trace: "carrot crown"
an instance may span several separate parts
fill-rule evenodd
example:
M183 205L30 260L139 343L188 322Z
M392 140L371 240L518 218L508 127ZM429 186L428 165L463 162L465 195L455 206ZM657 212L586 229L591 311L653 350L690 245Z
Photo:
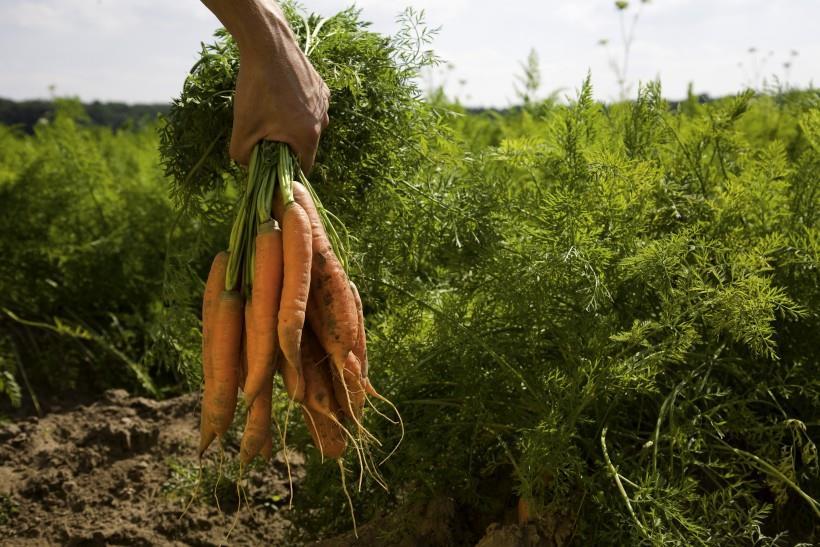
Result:
M274 195L278 185L284 205L294 202L293 187L293 180L297 176L311 194L324 224L334 250L345 267L347 266L345 248L330 218L330 214L322 207L317 195L299 166L295 156L288 145L282 142L262 141L255 146L251 155L245 191L241 199L230 237L229 248L230 253L225 282L225 290L239 290L248 296L253 284L254 260L254 247L253 242L258 233L273 229L272 210Z

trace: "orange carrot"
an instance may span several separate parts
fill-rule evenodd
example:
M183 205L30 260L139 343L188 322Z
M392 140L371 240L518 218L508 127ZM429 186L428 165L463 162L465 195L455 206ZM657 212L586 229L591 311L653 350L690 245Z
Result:
M291 399L296 402L302 402L304 398L305 386L301 371L301 367L297 370L296 368L288 364L280 364L284 359L280 359L280 363L278 371L282 378L285 389Z
M519 497L517 506L517 510L518 524L523 525L527 524L531 520L531 516L530 506L529 502L523 497Z
M324 457L332 459L338 459L343 455L346 448L346 439L342 430L338 423L327 416L311 410L304 406L302 408L303 418L309 430L315 446L318 448Z
M225 250L217 254L213 260L206 283L205 290L203 296L202 318L203 326L203 352L202 359L204 376L210 375L210 356L208 349L212 331L211 326L214 308L219 296L223 289L229 254Z
M245 301L244 312L244 321L241 348L241 355L239 377L239 386L244 392L248 373L250 355L252 351L250 347L249 331L253 329L252 298L249 294Z
M313 438L315 446L319 449L323 456L334 459L341 457L345 450L347 441L338 418L339 412L339 406L333 395L333 387L328 356L310 329L306 328L303 333L302 352L302 367L305 384L305 398L303 404L303 416Z
M302 207L298 203L292 202L285 206L281 216L284 271L278 320L278 335L279 345L285 358L283 369L293 369L286 374L296 377L288 392L292 399L301 401L304 390L304 383L301 377L301 365L300 348L311 277L311 265L312 257L310 220Z
M267 382L262 386L249 409L247 421L240 445L240 460L243 464L247 464L262 451L266 443L271 441L272 434L271 427L272 378L268 378Z
M305 397L303 404L313 411L323 414L332 413L332 382L328 356L310 329L306 328L303 333L302 352L302 367L305 384Z
M241 355L241 344L244 316L242 299L238 291L223 291L220 295L213 325L212 358L214 389L206 389L203 405L203 409L208 425L218 436L222 436L230 426L235 412Z
M255 242L255 256L254 265L252 329L249 329L250 334L249 338L254 347L249 363L248 376L244 392L246 401L250 407L258 393L272 381L274 354L277 343L277 330L276 321L279 309L283 277L282 233L274 220L260 224ZM249 317L246 313L246 325Z
M202 337L202 360L203 376L206 392L213 389L213 376L212 353L213 327L216 305L224 285L229 254L223 250L215 256L210 269L203 296L202 317L203 332ZM216 437L216 432L211 429L207 420L203 409L200 428L200 440L199 453L202 454Z
M272 432L268 437L266 441L264 442L260 451L260 455L264 461L269 462L272 457Z
M359 416L364 406L364 387L360 359L351 353L358 339L358 315L354 296L347 276L333 249L309 191L298 182L293 182L294 198L306 211L311 223L313 260L311 264L310 291L308 321L321 344L330 355L333 365L336 396L344 412L349 415Z
M351 350L340 367L334 364L333 385L335 395L345 415L355 418L357 422L362 414L366 399L366 380L362 378L360 362L354 353Z
M349 312L344 318L348 323L348 329L344 328L341 320L337 320L329 309L328 303L332 303L334 299L332 294L325 297L323 307L320 295L329 292L324 289L318 289L311 292L308 304L308 320L322 346L330 355L332 365L334 390L336 398L345 414L352 417L359 417L365 401L363 379L361 375L361 366L359 360L352 350L355 344L348 339L342 339L337 335L340 330L350 331L349 324L351 320L358 331L355 307L351 318Z
M358 320L358 334L356 343L354 346L353 351L359 360L361 365L361 374L362 378L367 379L368 375L368 365L365 328L362 302L356 285L351 280L350 285L354 298L356 304Z

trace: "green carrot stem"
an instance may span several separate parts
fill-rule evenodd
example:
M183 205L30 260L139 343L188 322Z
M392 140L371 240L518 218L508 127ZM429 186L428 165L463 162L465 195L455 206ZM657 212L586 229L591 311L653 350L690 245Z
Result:
M279 159L278 168L279 182L281 186L284 206L296 201L294 199L292 184L294 171L293 166L293 158L288 145L284 143L280 143L279 152Z
M225 285L225 290L234 290L237 286L239 271L243 253L242 238L245 226L246 213L245 215L246 205L244 199L240 206L232 228L229 244L229 257L226 274Z

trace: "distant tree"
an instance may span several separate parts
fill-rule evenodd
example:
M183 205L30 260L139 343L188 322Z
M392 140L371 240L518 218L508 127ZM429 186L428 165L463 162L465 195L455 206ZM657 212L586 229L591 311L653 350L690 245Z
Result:
M139 123L155 119L157 115L168 111L169 104L130 104L115 102L104 102L81 103L74 98L75 102L83 108L86 114L88 123L117 129L130 124ZM57 103L66 99L17 101L0 98L0 124L21 127L26 133L31 133L34 127L39 120L52 117Z

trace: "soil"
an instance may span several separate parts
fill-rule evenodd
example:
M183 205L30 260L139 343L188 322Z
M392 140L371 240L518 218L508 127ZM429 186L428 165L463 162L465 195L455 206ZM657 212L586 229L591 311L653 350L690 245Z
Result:
M276 455L272 464L252 469L247 474L247 495L252 507L240 509L234 529L228 534L237 514L234 503L225 503L224 514L212 503L197 502L184 511L196 477L184 472L196 468L195 450L198 440L198 398L194 394L163 401L132 397L122 390L110 390L100 402L36 418L30 418L0 427L0 542L4 545L229 545L286 545L293 530L287 518L288 481L282 454ZM298 455L290 460L297 487L303 472ZM211 465L218 456L211 447Z
M270 464L257 464L245 472L243 506L236 512L235 483L223 480L219 508L210 496L188 503L197 481L195 449L198 443L198 398L196 393L162 401L130 396L123 390L108 390L100 401L64 409L54 409L42 418L31 417L0 425L0 544L5 546L54 545L88 546L105 545L300 545L305 536L289 520L287 471L282 453L276 454ZM450 499L432 499L419 506L412 506L359 525L357 539L351 531L313 544L320 547L367 546L465 545L464 537L480 537L486 524L470 523ZM514 511L501 523L490 524L479 543L480 547L563 547L568 534L566 526L516 525ZM289 457L296 497L304 474L302 455L293 454ZM205 469L218 469L218 450L211 448L205 462ZM236 461L236 448L229 442L224 461Z

